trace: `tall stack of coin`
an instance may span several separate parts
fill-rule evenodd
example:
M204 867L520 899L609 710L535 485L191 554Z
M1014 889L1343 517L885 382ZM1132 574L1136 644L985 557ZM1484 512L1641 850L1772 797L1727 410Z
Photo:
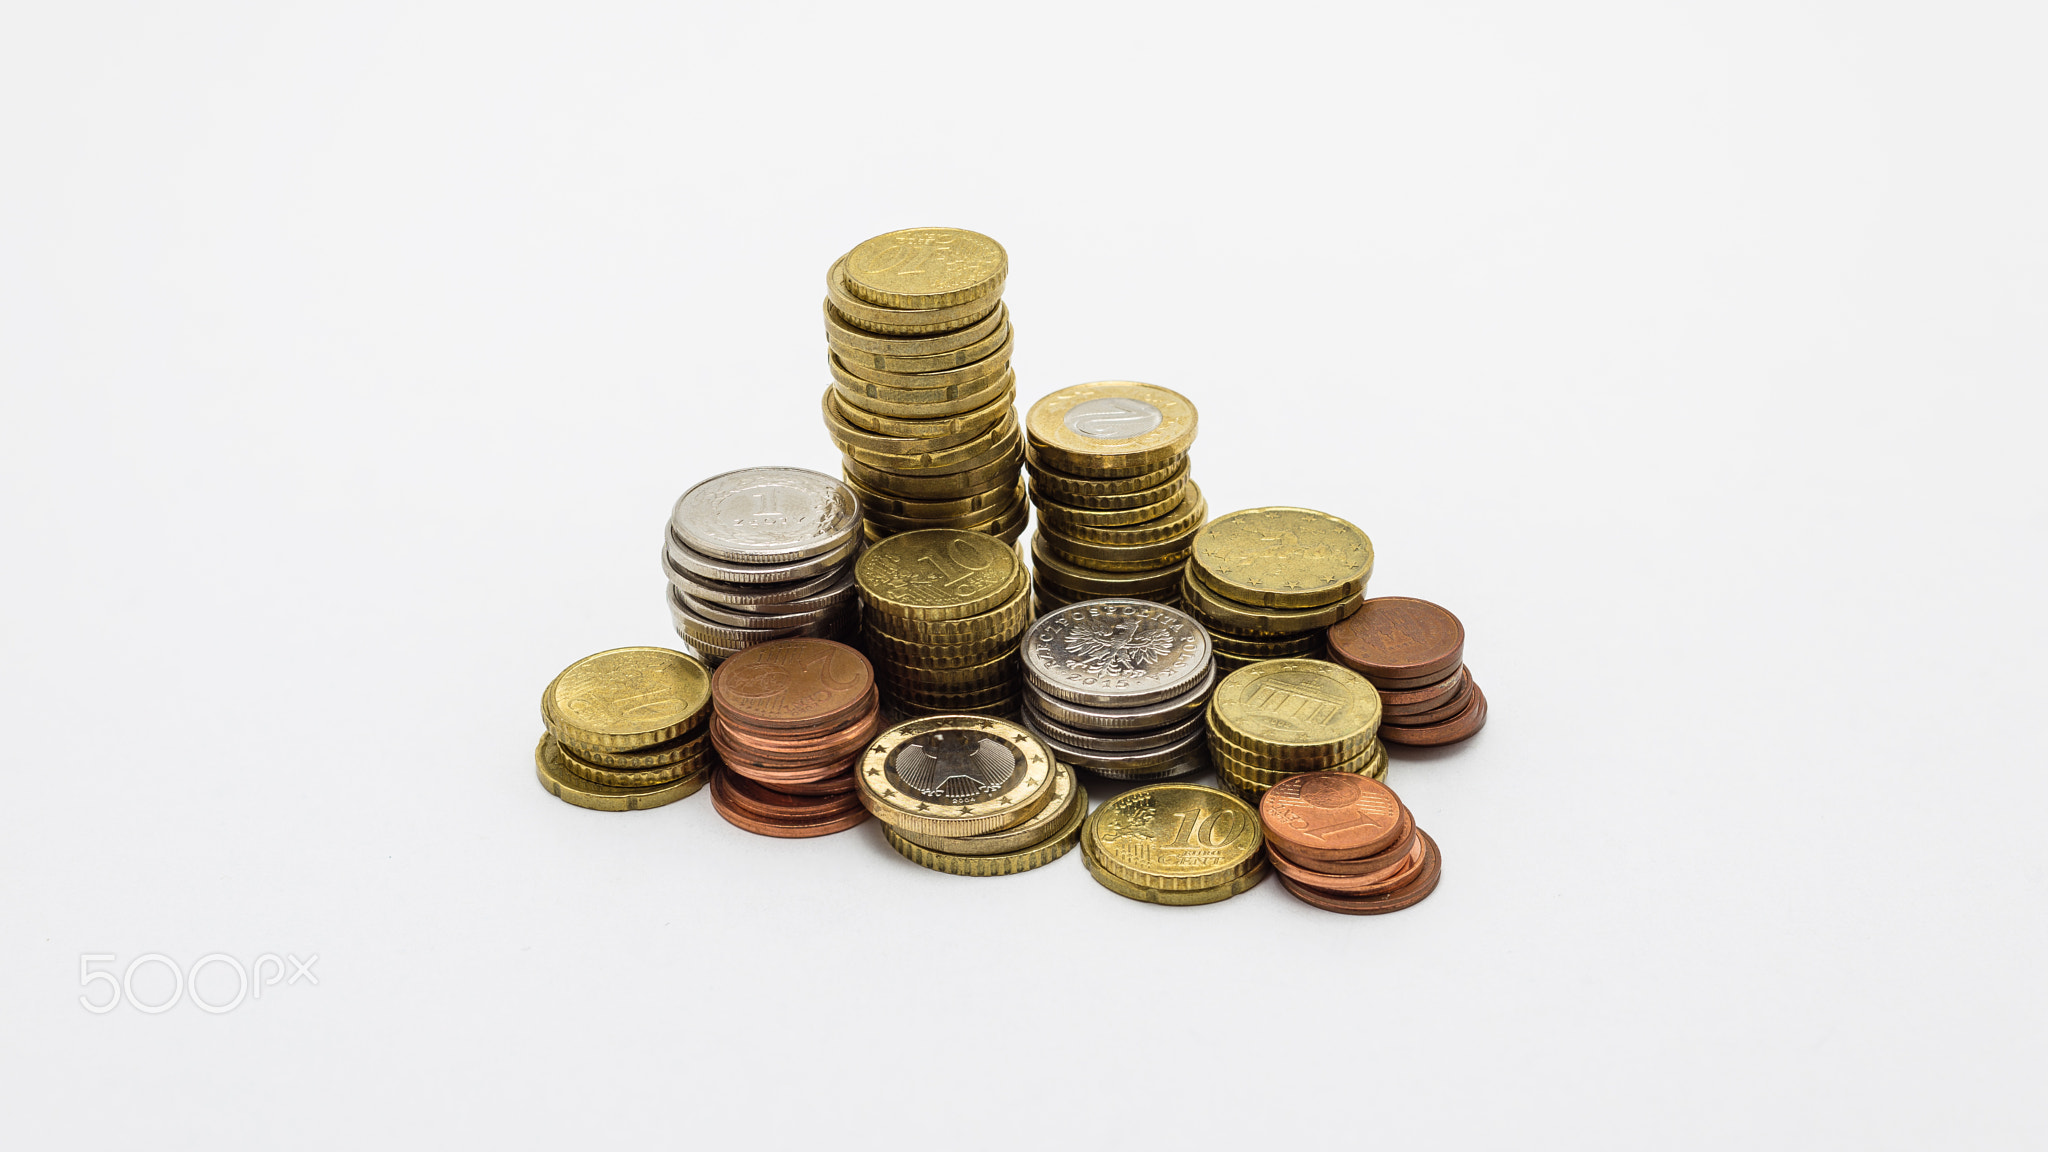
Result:
M1197 432L1197 412L1188 399L1169 389L1135 382L1107 381L1066 387L1033 403L1026 417L1026 458L1038 526L1032 545L1037 593L1045 607L1055 607L1095 598L1126 597L1170 604L1178 602L1181 569L1208 507L1190 476L1188 452Z
M903 856L925 867L957 875L990 876L1029 871L1059 858L1075 845L1089 802L1071 769L1057 763L1032 734L1002 720L968 715L944 715L911 720L882 732L862 756L858 775L860 801L883 823L889 844Z
M665 536L664 567L669 583L669 604L674 627L694 651L712 664L763 641L790 636L848 637L856 632L859 613L852 567L860 545L861 506L852 489L830 477L795 467L759 467L724 473L697 484L676 501Z
M1487 701L1461 659L1465 636L1461 621L1446 609L1426 601L1401 596L1367 599L1354 614L1328 629L1328 657L1362 674L1380 690L1385 714L1379 733L1386 742L1404 745L1433 746L1455 743L1476 734L1486 723Z
M1223 791L1186 784L1171 783L1142 786L1105 802L1084 822L1081 839L1084 863L1099 884L1126 898L1165 905L1207 904L1229 898L1258 884L1269 872L1260 820L1250 806Z
M856 564L856 576L865 606L865 642L879 681L891 704L907 715L978 711L1014 717L1020 705L1021 676L1016 655L1019 639L1030 618L1030 586L1016 548L979 531L957 529L923 529L889 537L869 547Z
M860 244L830 267L824 313L832 384L821 399L825 424L844 456L844 475L861 495L870 542L904 531L942 527L974 530L1015 543L1029 515L1019 471L1023 446L1015 410L1015 373L1010 367L1012 328L1000 297L1007 272L1007 253L990 237L957 228L917 228L881 235Z
M1062 762L1117 780L1156 780L1180 776L1209 766L1203 707L1217 677L1207 632L1183 611L1139 599L1101 599L1081 602L1044 614L1028 628L1021 649L1025 678L1022 720Z
M1315 772L1283 778L1260 799L1259 811L1272 864L1288 891L1306 902L1326 910L1357 915L1386 913L1409 907L1428 896L1439 883L1442 856L1434 840L1417 827L1411 812L1390 789L1371 779L1345 773Z
M1354 612L1373 569L1372 541L1352 523L1328 514L1301 508L1269 507L1229 513L1208 524L1196 535L1182 585L1184 605L1210 630L1220 666L1227 672L1260 660L1321 655L1324 649L1323 630Z
M1346 668L1318 659L1277 659L1251 664L1224 677L1213 694L1207 712L1211 755L1225 784L1240 794L1254 799L1285 777L1306 771L1331 770L1384 778L1388 753L1376 734L1382 718L1379 694L1367 680Z
M712 801L721 816L747 832L787 838L822 836L856 826L868 816L855 793L854 765L862 749L883 726L870 662L849 646L825 639L799 638L764 642L724 660L711 679L712 717L709 736L726 768L712 784Z
M631 647L598 652L567 667L544 691L540 708L546 731L536 749L536 773L544 789L568 803L591 809L620 812L658 807L694 794L713 774L716 762L707 734L711 678L707 667L687 654L659 648Z

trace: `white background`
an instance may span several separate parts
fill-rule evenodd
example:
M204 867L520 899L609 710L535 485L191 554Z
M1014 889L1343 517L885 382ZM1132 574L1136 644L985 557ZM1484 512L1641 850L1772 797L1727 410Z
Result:
M0 1113L10 1145L587 1146L633 1135L685 1146L1916 1148L2040 1146L2047 1030L2041 600L2048 231L2041 18L2032 5L1712 4L1075 7L845 4L757 19L677 5L16 6L0 34L0 372L5 383L3 683L11 748L0 815ZM1093 885L1076 857L1015 879L953 879L895 858L874 826L812 842L756 839L722 823L704 796L644 815L590 814L546 796L531 774L539 691L563 664L603 647L672 643L656 549L670 501L698 478L752 464L836 465L814 406L826 383L819 306L827 263L869 234L929 222L981 229L1008 247L1021 401L1091 378L1157 381L1200 406L1195 472L1215 511L1298 502L1354 519L1378 546L1374 593L1423 595L1458 612L1493 713L1482 737L1443 754L1397 753L1390 779L1446 853L1442 888L1413 911L1354 920L1299 905L1275 883L1205 909L1143 907ZM318 954L315 975L222 1014L81 1009L80 956Z

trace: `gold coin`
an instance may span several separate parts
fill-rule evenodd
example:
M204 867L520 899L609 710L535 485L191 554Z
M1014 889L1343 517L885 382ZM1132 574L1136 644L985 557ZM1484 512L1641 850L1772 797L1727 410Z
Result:
M1032 404L1025 420L1035 455L1044 465L1081 477L1133 476L1152 472L1187 452L1197 433L1197 415L1194 406L1177 392L1157 386L1127 381L1106 381L1061 388Z
M960 514L938 517L917 517L896 515L863 503L863 514L870 521L895 533L926 528L951 528L985 531L987 525L1008 515L1023 502L1023 486L1021 482L999 501L992 502L989 496L971 497L971 501L983 503L982 507Z
M905 702L925 708L965 712L973 712L1007 702L1021 693L1021 673L1006 681L971 689L956 690L944 685L924 685L897 681L877 676L886 696L898 702Z
M1210 701L1216 729L1227 732L1231 744L1271 756L1309 753L1319 749L1333 749L1340 759L1356 754L1375 735L1382 716L1379 692L1363 677L1345 667L1314 659L1278 659L1263 661L1235 671L1220 681Z
M1066 505L1048 498L1042 490L1030 489L1029 494L1041 522L1051 525L1066 534L1075 535L1082 529L1129 526L1157 519L1178 509L1185 501L1185 480L1178 480L1166 486L1160 499L1152 504L1115 508L1088 508Z
M833 372L833 387L839 400L856 410L878 416L919 420L931 420L974 412L1006 396L1014 399L1015 371L1012 367L993 388L979 389L951 400L940 399L944 389L932 390L935 395L911 402L898 402L878 397L874 387L842 372Z
M1202 890L1224 885L1262 864L1264 839L1257 813L1240 800L1216 789L1190 784L1167 783L1142 786L1108 800L1090 816L1082 836L1104 869L1138 887L1167 891Z
M1210 588L1231 599L1252 605L1286 608L1315 608L1343 601L1363 589L1373 569L1374 553L1369 537L1348 521L1322 512L1292 507L1265 507L1230 513L1208 524L1193 542L1193 559Z
M828 350L827 366L835 384L843 391L857 397L862 407L877 404L925 407L954 404L998 391L1010 380L1007 360L987 370L986 374L934 387L904 386L867 380L848 371L841 363L836 354Z
M866 650L878 662L895 661L918 670L918 674L939 673L984 665L995 659L1008 648L1013 653L1021 633L1006 637L980 639L957 645L922 645L894 637L870 628L864 637Z
M981 359L965 364L919 372L902 372L871 367L859 361L842 358L836 348L830 350L833 361L841 370L854 377L871 383L897 389L923 391L954 386L966 387L1003 374L1008 369L1011 353L1011 342L1006 340Z
M986 336L962 348L934 354L910 355L889 355L841 342L828 334L828 344L849 369L862 368L901 374L919 374L961 367L986 359L998 349L1006 346L1013 336L1013 328L1004 322ZM1006 314L1006 308L990 315Z
M547 791L570 804L599 811L628 811L650 809L680 800L698 791L712 774L709 769L666 783L640 788L620 788L588 781L571 772L562 761L560 748L552 734L545 734L536 748L536 776Z
M847 290L845 278L845 257L827 269L828 298L833 308L852 325L882 335L934 335L973 325L993 311L999 302L1000 283L994 293L969 302L928 309L896 309L879 306L858 298Z
M986 339L1008 322L1008 306L1000 304L984 318L970 326L933 335L890 335L873 332L859 327L834 309L829 298L824 305L824 318L828 344L855 353L914 358L942 355L969 348Z
M1227 789L1255 804L1272 787L1277 785L1278 779L1248 776L1230 762L1218 760L1217 764L1219 775ZM1375 756L1360 758L1354 766L1336 770L1348 771L1378 781L1384 781L1387 772L1388 760L1383 746Z
M1053 552L1042 525L1040 532L1034 535L1032 543L1032 563L1039 580L1076 592L1089 593L1081 598L1128 597L1157 601L1159 594L1178 595L1182 565L1170 562L1158 568L1127 572L1106 572L1074 564Z
M864 619L870 630L885 633L896 640L911 644L951 647L1017 635L1028 621L1029 580L1020 560L1011 577L1012 583L1002 591L1002 602L989 610L971 615L934 618L907 615L892 607L870 601ZM1015 547L1005 545L1014 555Z
M1047 542L1046 547L1054 556L1072 566L1084 568L1106 574L1147 574L1169 569L1176 571L1187 558L1188 551L1183 549L1158 557L1124 561L1104 560L1096 556L1080 556L1068 551L1056 535L1042 530L1040 534Z
M1080 507L1114 507L1151 502L1150 491L1189 473L1191 458L1184 455L1157 470L1133 476L1110 478L1092 478L1074 477L1047 466L1036 454L1027 437L1025 457L1034 485L1042 487L1048 496L1067 504Z
M1325 647L1317 634L1275 641L1247 641L1224 634L1212 628L1209 632L1215 652L1243 660L1254 661L1287 658L1321 657L1325 652Z
M1079 825L1088 813L1088 796L1071 767L1055 760L1052 796L1045 808L1026 822L1004 831L966 837L941 836L893 829L888 830L895 836L936 853L958 856L994 856L1023 851L1064 834L1068 820L1072 822L1071 833L1078 835Z
M1099 858L1093 853L1087 840L1085 823L1080 841L1081 855L1089 873L1102 887L1129 899L1166 906L1192 906L1218 902L1254 888L1266 878L1270 870L1263 857L1253 869L1223 884L1208 888L1189 890L1163 890L1143 887L1129 882L1104 868Z
M1052 759L1041 743L1017 725L985 717L946 715L908 721L885 730L869 745L856 770L860 799L878 819L890 827L934 835L967 836L999 831L1024 823L1050 803L1055 772Z
M842 455L842 472L863 486L908 499L942 500L959 499L988 490L1012 491L1018 477L1016 453L1006 453L992 461L964 472L937 475L896 473L872 467Z
M706 730L712 709L707 708L683 735L660 744L629 752L616 752L577 744L558 740L566 752L585 762L602 767L630 771L641 771L681 762L695 755L697 751L696 741Z
M965 695L981 693L992 687L1014 684L1022 674L1016 656L1016 640L993 643L980 653L980 662L942 668L921 663L905 666L885 663L875 671L878 681L890 686L905 686L917 691Z
M1049 548L1062 558L1084 567L1127 571L1164 565L1187 555L1202 525L1201 518L1175 515L1180 529L1176 535L1135 544L1112 544L1078 540L1049 525L1041 525L1041 533ZM1206 503L1191 495L1195 511L1206 514Z
M1333 746L1278 754L1251 749L1238 742L1233 731L1217 720L1212 707L1207 714L1211 758L1220 764L1227 763L1242 774L1252 778L1268 778L1268 784L1290 775L1312 771L1329 770L1352 771L1372 760L1379 742L1376 736L1367 738L1363 745Z
M986 404L958 415L926 420L879 415L856 406L833 384L827 390L838 416L847 423L870 433L900 439L932 439L959 434L973 435L994 426L1013 408L1014 392L1000 392Z
M991 405L955 419L920 423L932 425L929 434L904 434L877 431L847 418L848 405L839 400L836 388L827 388L821 398L821 412L830 435L838 444L855 446L866 452L913 456L928 452L941 451L974 441L1000 426L1015 423L1014 407Z
M1193 565L1188 565L1182 587L1183 600L1193 606L1206 625L1265 638L1292 637L1321 632L1355 612L1365 596L1362 590L1328 606L1308 609L1289 609L1252 606L1228 599L1207 584ZM1310 638L1321 643L1320 635Z
M665 648L628 647L593 654L569 666L548 687L542 698L542 718L548 728L579 746L608 751L632 751L660 744L679 736L700 720L710 700L710 671L694 657Z
M1113 526L1048 524L1051 532L1072 542L1105 547L1122 548L1137 547L1186 536L1199 529L1206 519L1207 505L1197 486L1190 482L1183 496L1170 510L1155 518L1138 523Z
M1018 435L1014 415L1007 415L995 426L958 444L925 446L914 442L909 451L885 451L869 447L873 440L861 441L847 436L844 426L833 427L828 420L828 430L844 455L873 468L908 474L947 474L972 470L1007 453Z
M878 513L904 520L939 520L969 513L989 511L1006 507L1015 502L1016 488L998 488L951 500L915 500L883 493L852 477L846 477L846 481L859 497L864 515Z
M587 760L556 740L561 763L568 771L592 783L630 789L669 783L700 772L711 766L712 752L707 729L686 743L690 753L681 759L661 765L637 769L622 769Z
M1064 812L1064 822L1039 843L1006 853L969 855L942 852L911 841L905 834L884 826L885 837L893 848L908 859L927 868L954 875L973 876L992 876L1016 874L1040 867L1064 856L1078 841L1081 826L1087 814L1084 807L1069 806Z
M853 248L845 258L847 288L862 299L881 306L902 309L932 309L974 301L1000 289L1007 272L1007 255L1001 245L983 234L962 229L931 227L902 230L874 237Z
M864 602L874 611L885 615L927 620L956 619L978 615L998 607L1014 593L1024 574L1016 552L985 534L955 529L922 529L892 536L867 549L856 563L856 577Z

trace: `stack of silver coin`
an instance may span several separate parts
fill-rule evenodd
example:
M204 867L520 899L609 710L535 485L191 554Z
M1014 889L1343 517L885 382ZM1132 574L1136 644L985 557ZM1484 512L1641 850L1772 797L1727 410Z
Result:
M1065 763L1111 779L1145 781L1178 777L1209 766L1205 707L1218 679L1211 642L1205 628L1188 613L1144 600L1116 598L1077 602L1039 617L1027 631L1021 649L1026 676L1022 721Z
M862 545L860 503L854 491L835 478L795 467L760 467L720 474L691 487L675 504L666 534L663 561L671 615L678 633L698 655L712 665L755 644L796 635L848 640L858 632L859 608L853 566Z

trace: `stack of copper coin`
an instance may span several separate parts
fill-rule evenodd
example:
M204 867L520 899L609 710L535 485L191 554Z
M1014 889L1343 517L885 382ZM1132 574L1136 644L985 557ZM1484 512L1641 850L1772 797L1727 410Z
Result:
M1280 659L1256 663L1231 673L1217 685L1207 712L1211 756L1226 787L1253 801L1283 778L1306 771L1333 770L1383 779L1389 763L1386 748L1376 736L1382 711L1376 690L1360 676L1340 666L1315 659Z
M1108 381L1065 387L1034 402L1026 417L1026 464L1039 527L1032 544L1037 596L1047 609L1109 596L1172 604L1178 602L1180 573L1192 539L1206 517L1207 505L1191 478L1188 452L1197 432L1197 412L1187 399L1171 389L1136 382Z
M865 646L877 664L878 680L891 705L906 716L970 712L1012 716L1018 712L1022 678L1017 659L1019 637L1030 620L1030 587L1017 548L970 529L927 529L893 535L871 546L856 564L856 576L865 606Z
M1365 600L1357 612L1327 630L1328 656L1366 677L1380 691L1384 713L1379 735L1388 743L1412 746L1433 746L1454 743L1476 734L1485 724L1488 703L1463 663L1464 629L1457 617L1437 604L1408 597L1381 597Z
M1314 772L1287 777L1266 792L1259 802L1259 812L1271 861L1288 891L1312 906L1355 916L1396 911L1419 902L1435 889L1441 873L1441 856L1436 842L1416 826L1411 812L1384 783L1343 772Z
M821 836L855 826L868 816L855 792L854 764L860 752L883 726L872 666L859 652L843 644L824 639L803 638L767 641L724 660L711 678L712 717L709 736L727 769L713 780L712 799L717 811L732 824L756 834L788 838Z
M1353 524L1329 514L1302 508L1268 507L1229 513L1207 524L1196 537L1181 586L1183 603L1210 631L1221 670L1229 672L1260 660L1322 655L1324 629L1352 613L1361 601L1375 560L1370 539Z
M1209 639L1200 625L1179 609L1135 599L1103 599L1077 603L1042 615L1026 632L1021 654L1026 676L1022 720L1062 762L1116 780L1151 781L1184 775L1209 767L1203 708L1217 679Z
M1008 268L1005 250L988 236L962 229L917 227L866 240L830 266L825 314L831 384L822 399L824 422L844 457L843 474L861 496L869 542L900 532L943 527L977 530L1015 544L1029 518L1024 485L1018 476L1023 444L1014 405L1016 375L1010 364L1013 339L1008 309L1000 300Z

